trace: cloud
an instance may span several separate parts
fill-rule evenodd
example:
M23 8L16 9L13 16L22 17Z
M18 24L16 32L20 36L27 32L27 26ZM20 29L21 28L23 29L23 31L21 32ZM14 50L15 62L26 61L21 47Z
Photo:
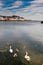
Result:
M1 0L0 3L0 9L3 5L2 1Z
M13 5L14 8L16 8L20 7L23 3L22 1L16 1Z
M34 0L33 4L34 3L43 3L43 0Z
M5 8L3 9L10 9L14 8L18 8L24 3L21 1L14 1L16 2L12 3L12 6Z
M28 19L37 20L43 20L43 0L35 0L31 2L30 1L31 5L24 8L23 8L17 12L16 11L16 15L20 15L19 14L24 17Z
M18 1L16 1L13 3L12 4L10 7L2 8L4 9L1 8L2 11L0 13L3 13L4 16L4 14L7 15L19 15L27 19L38 20L43 20L43 0L35 0L27 3L29 4L30 2L30 5L20 8L20 6L23 6L24 2L22 1L16 0ZM5 10L5 14L4 12ZM10 9L11 9L11 10L10 11ZM10 14L7 14L8 13Z
M7 16L5 15L10 16L8 15L12 16L12 12L8 10L5 10L1 8L3 10L0 11L0 15L4 15Z
M10 4L13 6L2 8L0 8L0 15L13 15L15 14L16 10L23 4L23 2L21 1L15 1L15 2ZM15 11L14 13L13 10L12 11L8 9L12 9L13 9L14 7L14 11ZM16 9L15 8L17 8L17 9ZM7 13L8 13L9 14L7 14Z

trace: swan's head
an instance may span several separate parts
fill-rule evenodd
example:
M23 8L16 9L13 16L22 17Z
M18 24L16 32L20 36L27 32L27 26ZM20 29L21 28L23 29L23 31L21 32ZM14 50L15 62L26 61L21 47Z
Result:
M12 48L10 45L10 50Z
M26 55L28 55L28 52L26 50Z

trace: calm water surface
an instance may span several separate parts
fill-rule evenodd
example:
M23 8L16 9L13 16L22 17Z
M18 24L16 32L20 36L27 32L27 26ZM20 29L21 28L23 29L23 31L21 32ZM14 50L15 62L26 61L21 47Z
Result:
M9 42L10 44L11 42L15 44L16 41L17 43L16 44L17 46L19 42L20 43L25 49L26 43L27 45L28 47L30 44L30 49L32 45L33 47L34 45L34 49L37 49L38 48L41 52L43 52L42 48L43 50L43 24L42 24L39 22L0 22L0 49L2 47ZM23 46L23 45L24 45L25 46ZM40 49L41 49L42 50L40 50Z

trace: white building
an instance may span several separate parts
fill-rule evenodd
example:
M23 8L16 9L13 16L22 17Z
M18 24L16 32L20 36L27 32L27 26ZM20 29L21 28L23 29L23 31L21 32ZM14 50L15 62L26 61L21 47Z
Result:
M4 20L4 18L2 17L0 17L0 20Z

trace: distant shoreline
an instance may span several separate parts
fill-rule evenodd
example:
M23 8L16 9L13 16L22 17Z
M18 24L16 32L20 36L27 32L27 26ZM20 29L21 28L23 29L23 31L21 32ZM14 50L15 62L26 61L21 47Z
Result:
M19 21L24 21L22 22L27 21L33 21L31 20L0 20L0 22L4 21L3 22L9 21L7 22L14 21L12 22Z
M16 16L18 15L15 15L11 16L0 16L0 21L32 21L29 19L30 20L23 18L25 17Z

